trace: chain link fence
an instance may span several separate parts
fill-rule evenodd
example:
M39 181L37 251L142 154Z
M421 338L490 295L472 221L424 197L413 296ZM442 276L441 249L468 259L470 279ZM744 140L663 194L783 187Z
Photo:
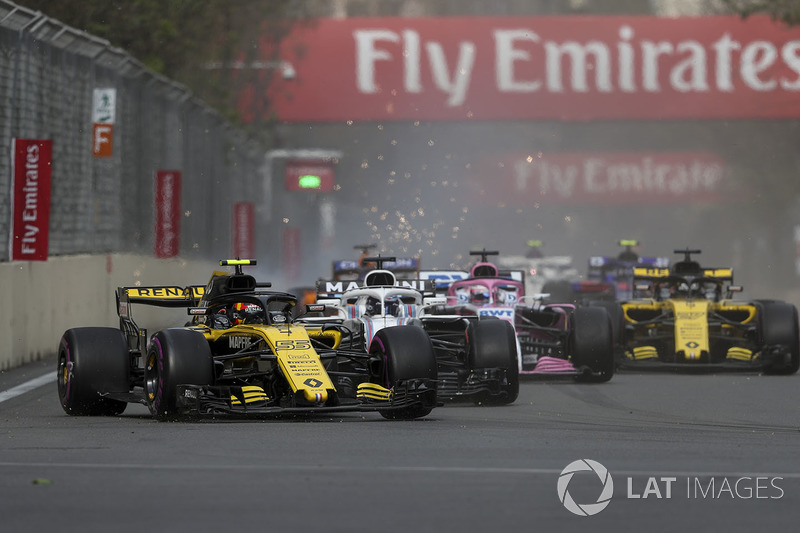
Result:
M152 72L130 55L104 41L31 10L0 0L0 142L6 149L0 152L0 261L10 260L12 160L10 148L14 138L49 139L53 140L49 256L119 252L152 253L154 242L154 176L157 170L177 170L182 172L180 256L192 259L218 259L231 253L231 205L240 201L262 202L264 148L233 128L183 86ZM112 88L117 92L112 157L95 158L92 152L92 112L93 90Z

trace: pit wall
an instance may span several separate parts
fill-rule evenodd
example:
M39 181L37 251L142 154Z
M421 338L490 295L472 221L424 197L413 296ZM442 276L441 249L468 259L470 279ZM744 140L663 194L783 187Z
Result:
M44 262L0 262L0 290L5 306L0 312L0 370L14 368L55 354L62 334L69 328L87 326L120 327L116 310L115 289L120 286L143 285L175 285L206 284L212 271L219 266L209 262L191 262L178 258L166 260L137 255L109 254L54 257ZM133 308L134 318L141 327L151 327L148 322L157 322L163 328L166 320L171 320L177 326L188 320L185 310L148 308L137 314L141 306ZM169 313L170 319L165 319L165 313Z

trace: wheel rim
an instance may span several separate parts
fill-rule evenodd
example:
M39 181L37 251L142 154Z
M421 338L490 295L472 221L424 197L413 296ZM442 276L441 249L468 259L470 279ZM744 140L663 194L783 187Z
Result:
M71 371L71 364L68 360L66 353L62 350L59 356L59 361L57 375L57 380L59 397L63 400L67 400L69 395L69 375Z
M151 353L148 357L145 372L145 391L147 402L151 404L155 401L158 388L159 378L159 374L157 360L155 353Z

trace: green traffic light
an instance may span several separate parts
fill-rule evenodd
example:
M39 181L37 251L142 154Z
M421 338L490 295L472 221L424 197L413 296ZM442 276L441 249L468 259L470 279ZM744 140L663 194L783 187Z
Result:
M304 175L299 177L298 182L299 188L304 189L312 189L321 187L321 180L320 176L314 175Z

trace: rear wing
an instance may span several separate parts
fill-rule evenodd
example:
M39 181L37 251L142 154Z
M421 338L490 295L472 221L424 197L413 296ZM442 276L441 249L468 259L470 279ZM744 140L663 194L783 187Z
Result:
M733 268L713 268L711 269L703 269L702 274L705 277L710 278L714 278L723 281L733 281Z
M321 280L317 282L317 298L339 298L346 292L357 289L365 288L364 282L356 280ZM419 279L397 279L394 286L404 288L414 289L421 292L425 295L433 294L435 290L435 285L433 280Z
M633 272L635 281L636 280L652 281L669 277L670 276L670 272L669 268L647 267L636 267Z
M629 261L621 260L617 257L605 256L591 256L588 261L589 266L590 268L595 267L597 268L612 265L628 264L634 266L638 265L642 267L657 267L659 268L668 267L670 262L668 257L647 256L639 257L637 261Z
M653 281L669 277L674 275L669 268L660 268L638 267L634 269L634 280ZM697 277L712 278L721 281L733 281L733 268L706 268L700 270Z
M349 279L353 277L361 278L367 272L374 268L374 261L369 261L367 257L362 265L361 261L353 260L340 260L332 262L332 272L335 279ZM407 257L405 258L395 258L389 261L383 261L381 268L393 271L399 277L406 277L410 274L416 277L420 269L421 259L416 257Z
M498 277L505 278L516 281L524 283L525 279L526 272L524 270L498 269Z
M453 282L468 278L469 277L469 273L465 271L445 270L424 270L419 273L420 279L432 281L435 286L435 290L442 292L446 291Z
M192 307L197 305L205 293L205 285L192 285L187 287L173 286L123 287L118 287L116 292L117 312L120 317L130 317L130 304L142 304L163 307Z
M116 294L117 313L120 319L120 330L125 334L132 346L138 346L141 350L145 349L148 343L147 330L139 328L133 319L131 311L131 304L142 304L161 307L178 308L187 308L187 315L189 308L197 306L205 291L205 286L199 285L194 285L185 287L175 286L117 287Z

